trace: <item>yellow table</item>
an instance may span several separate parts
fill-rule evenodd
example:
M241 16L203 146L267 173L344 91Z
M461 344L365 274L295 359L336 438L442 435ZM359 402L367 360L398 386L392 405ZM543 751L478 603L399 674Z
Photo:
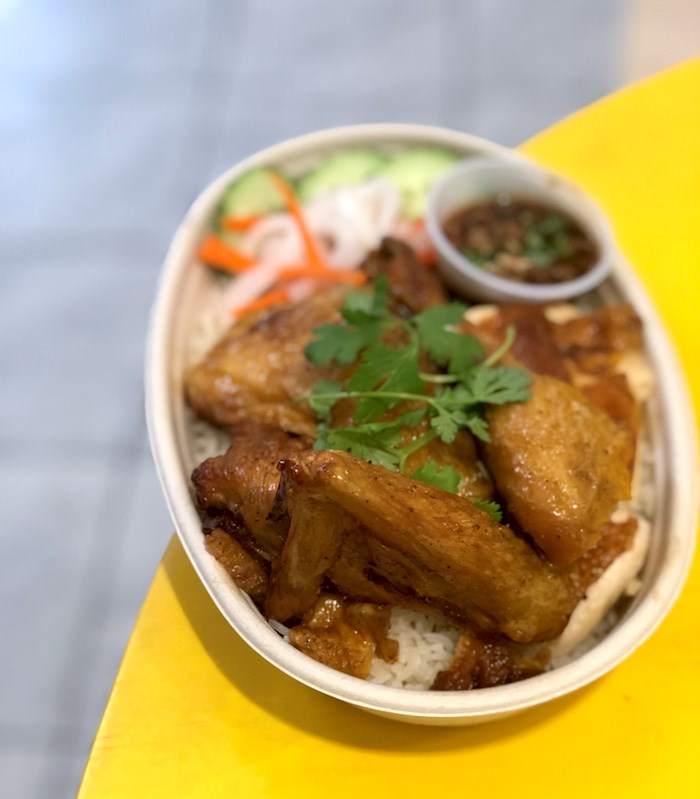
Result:
M696 732L700 715L700 574L697 565L677 606L654 637L613 673L572 696L501 722L470 728L426 728L380 719L321 695L281 674L252 652L227 625L199 583L178 541L174 539L166 552L133 633L89 761L80 794L81 799L124 797L304 797L315 797L430 796L456 791L465 796L614 797L700 797L700 751ZM697 408L700 392L700 60L695 60L623 91L572 116L526 144L522 150L549 167L571 177L597 198L614 221L620 244L653 297L685 364Z

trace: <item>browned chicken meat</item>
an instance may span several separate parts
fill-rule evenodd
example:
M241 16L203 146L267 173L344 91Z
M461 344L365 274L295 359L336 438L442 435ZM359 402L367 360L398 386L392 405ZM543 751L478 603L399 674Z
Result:
M227 511L250 538L252 547L263 557L270 560L279 555L287 533L288 519L286 509L275 508L280 480L280 473L277 465L282 458L310 449L311 439L290 435L277 428L252 421L243 421L231 427L233 439L231 447L221 456L207 459L193 472L192 479L199 507L213 515L218 511Z
M398 643L388 636L389 606L383 607L367 603L345 601L336 595L322 595L303 617L302 623L290 630L290 641L299 649L320 662L344 672L364 679L368 677L374 656L379 657L387 662L395 662L398 652Z
M282 305L274 309L246 315L231 326L221 341L185 377L185 391L188 402L199 415L219 426L226 427L246 419L253 419L294 433L313 434L315 427L314 417L308 406L298 401L321 377L332 378L338 377L338 369L331 367L321 370L309 364L304 353L316 327L339 319L338 313L347 292L342 287L318 293L301 302ZM446 295L438 279L424 268L407 245L394 239L385 239L380 249L368 258L364 268L372 278L381 275L387 278L393 307L397 313L410 314L445 301Z
M496 686L518 681L541 673L546 665L546 657L544 653L532 656L507 643L468 631L460 636L454 655L448 667L437 674L432 686L433 690L466 690Z
M430 307L446 302L448 298L446 291L436 274L424 268L411 248L402 241L391 238L385 238L378 249L371 253L363 264L363 268L372 279L382 277L386 279L389 291L389 297L392 310L401 316L409 316Z
M618 502L629 498L631 486L630 464L632 447L629 436L617 427L610 417L593 405L575 388L555 378L541 375L533 377L530 401L489 408L486 413L492 441L484 446L485 462L508 508L525 532L529 534L556 566L572 564L599 540L602 526L607 521Z
M316 294L304 302L283 305L270 311L247 315L232 325L224 337L199 364L189 371L185 379L187 401L200 416L224 428L244 420L255 420L291 432L312 435L315 429L315 419L308 406L297 399L307 393L320 377L336 375L332 367L322 373L305 359L304 351L315 327L336 320L345 295L345 290L338 289Z
M290 531L273 582L270 614L282 620L304 612L314 597L298 595L296 585L309 582L319 585L318 572L327 570L339 554L342 537L361 525L368 531L373 571L409 596L416 596L451 616L472 621L485 630L501 632L516 641L549 640L561 632L577 600L567 581L507 527L499 524L472 502L339 452L312 452L284 460L284 476L298 498L294 507L308 503L314 510L305 514L305 523ZM319 553L312 542L322 535L325 545ZM308 571L309 581L299 576Z
M515 343L508 357L510 362L524 365L535 373L529 402L490 408L486 413L492 441L482 448L485 463L512 516L555 565L565 566L574 562L599 542L602 527L619 501L629 499L636 444L640 424L639 409L624 374L614 371L621 352L635 351L641 347L639 319L628 306L609 308L561 323L552 322L540 307L506 305L497 307L476 324L469 323L464 327L481 339L487 349L492 350L510 326L516 331ZM589 372L593 358L596 368Z

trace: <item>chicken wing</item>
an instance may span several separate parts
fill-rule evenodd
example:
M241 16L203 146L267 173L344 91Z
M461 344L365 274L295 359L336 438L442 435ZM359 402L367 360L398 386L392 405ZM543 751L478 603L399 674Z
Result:
M325 528L327 536L334 532L332 546L323 553L332 556L322 567L327 570L338 556L343 535L352 535L353 524L366 528L374 573L407 595L421 598L451 616L471 620L485 630L500 632L517 641L549 640L560 633L577 601L568 582L507 527L499 524L472 502L379 467L360 461L345 453L330 451L314 451L286 459L280 466L296 494L315 506L316 514L305 514L310 524L298 527L299 536L313 538L314 519L324 502L344 513L344 523ZM316 578L321 565L304 565ZM297 552L309 551L299 539L293 545ZM295 557L290 557L279 572L294 567ZM281 557L285 558L291 538L291 530Z

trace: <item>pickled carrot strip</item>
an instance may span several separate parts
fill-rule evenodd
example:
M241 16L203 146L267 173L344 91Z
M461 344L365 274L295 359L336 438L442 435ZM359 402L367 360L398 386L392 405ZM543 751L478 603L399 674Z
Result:
M289 300L288 292L284 289L274 289L261 295L255 299L235 309L234 316L238 318L248 313L266 309L275 305L284 303Z
M246 271L257 263L254 258L228 245L214 235L210 235L202 242L198 254L199 259L209 265L236 274Z
M309 267L325 271L327 268L322 255L304 217L303 211L294 194L293 188L283 177L275 172L271 172L270 177L278 189L290 214L294 219L298 227L306 249Z
M249 230L262 219L262 216L258 214L252 214L252 215L233 217L233 216L224 217L221 223L224 229L234 232L245 232Z
M366 281L367 277L365 273L358 270L345 270L326 268L320 269L316 267L308 266L290 267L282 269L279 274L279 279L288 280L302 278L310 278L322 282L337 283L356 286L363 285Z

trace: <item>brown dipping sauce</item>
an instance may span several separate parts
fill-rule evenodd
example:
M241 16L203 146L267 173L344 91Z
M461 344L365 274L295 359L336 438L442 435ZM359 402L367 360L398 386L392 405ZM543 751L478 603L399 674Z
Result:
M566 282L581 276L595 263L598 257L598 248L577 223L563 212L529 201L502 195L495 199L463 208L452 214L443 225L444 232L451 244L471 261L491 273L509 279L527 283L546 284Z

